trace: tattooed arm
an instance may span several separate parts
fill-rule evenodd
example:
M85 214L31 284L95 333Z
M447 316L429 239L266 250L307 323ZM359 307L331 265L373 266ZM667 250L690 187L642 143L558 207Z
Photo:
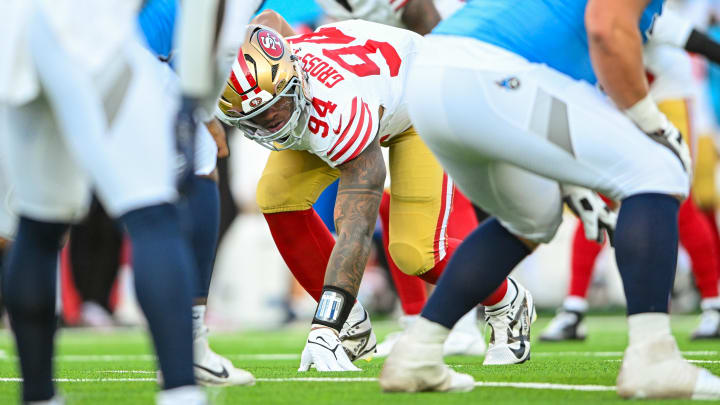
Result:
M404 24L411 30L419 34L424 35L430 32L441 20L440 16L432 0L411 0L405 7L401 19Z
M338 237L327 267L324 284L342 288L356 297L369 254L372 234L375 226L386 174L385 166L379 143L376 138L372 144L356 158L338 167L341 173L334 214Z

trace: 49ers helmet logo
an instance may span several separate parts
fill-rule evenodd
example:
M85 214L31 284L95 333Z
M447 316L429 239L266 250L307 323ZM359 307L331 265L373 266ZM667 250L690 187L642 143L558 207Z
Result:
M263 52L269 57L274 60L279 60L283 56L284 52L284 47L279 37L273 32L264 29L259 31L258 36L258 41Z

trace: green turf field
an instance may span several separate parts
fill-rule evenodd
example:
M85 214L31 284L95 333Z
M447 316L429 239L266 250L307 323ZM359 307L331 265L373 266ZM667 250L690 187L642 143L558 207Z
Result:
M356 373L296 373L306 333L306 328L292 328L267 332L249 332L211 335L211 342L215 350L230 357L237 365L253 372L259 381L254 387L213 388L209 390L213 404L360 404L365 405L396 404L548 404L567 403L580 404L621 402L614 392L615 377L626 340L625 318L619 316L594 316L589 319L589 338L586 342L553 344L533 342L532 360L522 365L482 367L482 358L453 357L446 359L456 370L472 374L479 385L471 394L382 394L375 380L382 364L382 359L358 362L363 371ZM58 384L69 404L152 404L156 388L153 356L146 335L138 330L124 330L105 332L82 330L64 330L59 341L56 376L62 381ZM720 341L692 342L687 337L697 321L697 316L675 316L673 326L681 348L688 357L720 375ZM0 404L18 403L18 377L11 339L7 331L0 331ZM385 322L374 325L379 338L396 328L395 324ZM541 317L534 326L534 337L545 326L549 317ZM663 401L674 404L682 401Z

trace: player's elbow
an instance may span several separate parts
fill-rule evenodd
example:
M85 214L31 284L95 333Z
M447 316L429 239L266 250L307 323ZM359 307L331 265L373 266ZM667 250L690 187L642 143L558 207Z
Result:
M267 9L258 14L254 19L253 17L252 23L262 25L278 30L277 26L279 22L282 18L278 13L271 9Z
M587 34L589 45L592 47L598 47L607 48L611 46L613 41L613 34L615 27L615 20L614 16L606 11L594 11L588 4L588 9L586 13L585 20Z

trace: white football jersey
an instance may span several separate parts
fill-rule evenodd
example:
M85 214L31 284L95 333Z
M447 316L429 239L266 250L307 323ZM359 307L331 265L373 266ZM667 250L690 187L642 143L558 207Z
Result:
M41 16L53 32L59 44L77 64L92 73L102 70L121 48L135 29L137 11L140 5L140 0L5 0L0 3L0 100L15 103L23 103L35 97L39 91L39 87L28 48L29 43L28 28L32 20Z
M348 0L344 3L340 0L315 0L328 15L339 20L356 19L360 19L403 28L405 28L401 18L405 7L409 0ZM434 0L434 3L442 19L446 18L464 5L466 0Z
M379 135L381 143L409 128L411 124L406 105L405 90L407 73L423 41L421 36L410 31L361 20L350 20L319 27L314 33L287 38L299 60L300 64L309 76L309 85L313 98L310 117L301 142L292 149L306 150L320 157L333 167L354 159ZM378 115L380 107L384 108L382 118Z

